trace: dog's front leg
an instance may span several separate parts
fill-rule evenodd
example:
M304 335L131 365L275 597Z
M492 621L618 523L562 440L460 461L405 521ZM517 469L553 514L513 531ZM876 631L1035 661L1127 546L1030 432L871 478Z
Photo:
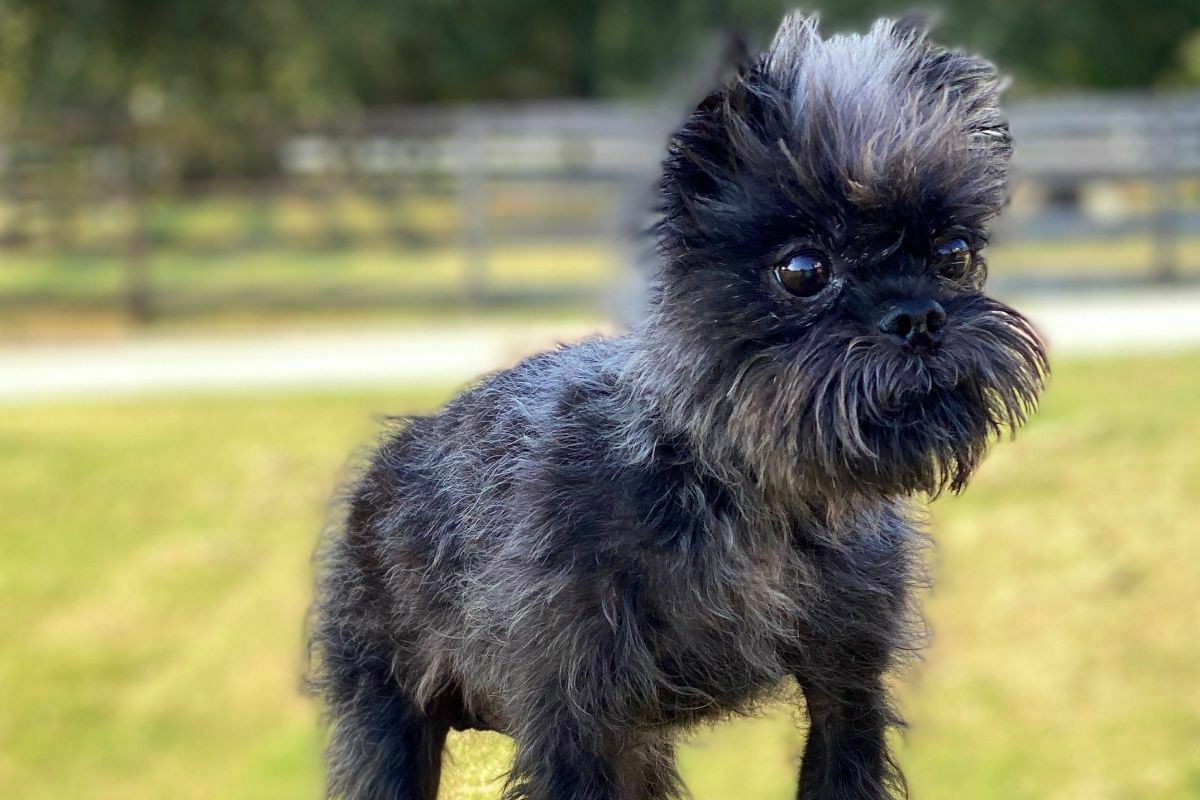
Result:
M887 730L898 722L893 713L887 693L881 681L853 688L829 692L802 682L810 721L810 726L800 774L799 800L879 800L906 796L903 778L888 751L886 739Z
M537 728L517 737L517 754L504 800L626 800L628 794L623 791L624 776L628 772L617 747L590 736L584 737L566 714L556 719L548 719Z

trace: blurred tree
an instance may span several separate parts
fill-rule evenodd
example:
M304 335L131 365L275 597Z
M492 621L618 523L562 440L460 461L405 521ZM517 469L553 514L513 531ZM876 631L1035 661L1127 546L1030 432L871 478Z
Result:
M614 96L651 91L657 78L692 60L698 41L723 30L742 29L763 33L777 23L786 5L778 0L743 0L735 5L725 0L489 0L411 0L402 4L376 0L351 0L338 4L344 19L334 59L360 101L369 104L410 101Z
M1099 0L1088 4L1066 0L1005 0L984 6L964 0L947 3L947 33L951 41L962 40L993 58L1021 79L1026 89L1071 88L1129 88L1146 87L1168 81L1175 72L1180 44L1191 32L1200 28L1200 0Z
M146 0L0 0L0 109L7 121L64 121L63 112L106 126L151 127L169 120L174 137L196 158L222 161L254 152L244 135L282 117L322 113L333 109L341 89L325 71L327 60L317 14L308 13L323 6L312 0L214 0L173 2Z
M8 110L60 107L169 113L190 109L237 118L263 113L320 114L347 102L367 104L450 99L620 95L643 91L649 82L690 61L699 42L718 31L736 29L761 43L791 2L779 0L383 0L0 0L0 100ZM972 0L942 0L945 38L983 51L1038 86L1145 86L1176 72L1181 42L1200 26L1200 0L1100 0L1086 4L1057 0L1005 0L984 5ZM824 11L826 29L857 27L897 5L887 0L836 0Z
M694 65L697 46L716 32L734 30L762 45L782 14L794 4L788 0L642 0L411 0L400 5L382 0L351 0L337 5L356 34L343 40L349 48L338 55L359 98L368 102L481 98L506 99L552 96L629 95L654 90L655 80ZM1200 0L1097 0L1087 4L1065 0L1000 0L984 4L974 0L934 0L944 19L938 37L993 56L1028 89L1059 87L1127 88L1152 85L1178 75L1178 51L1185 37L1200 27ZM908 8L912 4L893 0L833 0L822 10L825 30L860 29L878 15Z
M153 90L170 96L173 103L195 103L219 97L260 94L284 101L303 102L311 96L310 84L319 79L319 65L306 58L306 46L316 32L306 25L304 3L293 0L259 0L251 4L237 0L208 0L204 3L133 0L7 0L3 3L4 59L7 68L21 71L22 100L29 105L73 105L96 106L128 99L130 91Z
M356 107L408 102L619 96L654 93L704 70L696 59L707 39L713 62L721 30L742 32L753 43L762 44L791 0L274 0L0 0L0 119L44 119L68 110L144 128L167 121L193 169L226 163L242 171L259 167L273 128L301 119L328 118ZM1200 0L1097 0L1087 4L1056 0L1004 0L983 5L971 0L942 0L945 22L939 37L992 55L1029 90L1057 87L1138 87L1164 82L1199 84L1194 38L1200 27ZM896 6L888 0L835 0L825 12L825 30L860 28L871 18Z

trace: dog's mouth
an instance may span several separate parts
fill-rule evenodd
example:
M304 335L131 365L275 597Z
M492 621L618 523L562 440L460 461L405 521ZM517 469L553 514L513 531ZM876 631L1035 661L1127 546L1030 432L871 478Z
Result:
M899 394L884 401L878 408L878 414L862 415L859 422L864 425L883 425L894 428L906 428L934 423L947 406L949 402L960 389L958 385L942 386L935 385L921 389L917 388Z
M957 306L958 318L946 330L939 348L920 354L893 347L876 335L846 332L835 323L811 331L809 339L738 355L741 366L713 393L701 393L706 402L681 406L681 423L694 431L697 441L711 441L716 420L727 423L719 445L737 448L739 458L764 475L800 476L831 491L886 493L938 492L962 488L994 438L1021 425L1035 405L1047 371L1045 352L1033 328L1013 310L981 296ZM701 380L673 386L672 401L692 396Z
M1005 325L979 326L972 338L951 339L935 351L919 354L862 347L860 356L845 358L835 379L823 381L815 395L814 419L823 459L832 474L844 476L849 483L893 491L938 493L963 487L993 439L1020 426L1035 404L1047 367L1040 341L1021 317L1013 316Z
M860 416L855 427L841 442L844 454L840 468L855 484L888 492L927 492L935 495L947 488L958 490L964 485L1000 427L990 414L985 390L969 378L951 386L933 386L923 391L906 392Z
M892 428L944 422L944 417L949 409L960 411L972 402L979 403L984 399L979 390L984 382L977 371L945 349L930 353L914 354L907 352L885 353L846 369L837 382L837 391L841 396L835 400L842 423ZM818 395L818 403L829 403L830 397Z

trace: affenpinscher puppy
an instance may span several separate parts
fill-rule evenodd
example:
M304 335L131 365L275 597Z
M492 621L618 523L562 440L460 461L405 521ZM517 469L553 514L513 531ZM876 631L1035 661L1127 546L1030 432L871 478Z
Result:
M1046 369L1043 347L1025 318L983 294L986 225L1004 203L1011 141L998 101L999 79L988 62L929 43L921 25L880 21L865 35L822 38L812 21L794 15L785 21L768 51L704 100L671 139L660 188L659 269L647 317L627 334L545 352L481 381L433 416L408 419L390 432L351 491L346 512L322 553L313 638L316 682L331 722L328 795L356 800L436 797L443 744L451 727L499 730L517 742L505 796L533 800L605 800L678 797L683 791L672 757L675 735L698 722L744 711L798 683L811 724L799 779L799 798L875 799L903 794L902 778L887 749L886 732L899 723L884 682L888 671L920 642L912 591L921 581L924 536L909 497L963 488L994 436L1019 425L1036 401Z

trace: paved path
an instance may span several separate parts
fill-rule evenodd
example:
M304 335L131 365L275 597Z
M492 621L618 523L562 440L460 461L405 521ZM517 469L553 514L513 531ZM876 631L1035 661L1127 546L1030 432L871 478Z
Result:
M1072 299L1050 297L1015 304L1032 318L1049 342L1054 353L1136 353L1200 347L1200 291L1193 289L1178 289L1112 293L1097 293Z
M548 324L374 328L341 333L317 332L286 334L179 336L158 335L106 342L0 346L0 402L181 391L216 391L283 387L360 386L458 382L505 365L556 342L582 338L592 330L578 324ZM1154 352L1170 348L1200 347L1200 291L1106 293L1074 299L1048 298L1017 304L1030 315L1051 344L1052 353Z

